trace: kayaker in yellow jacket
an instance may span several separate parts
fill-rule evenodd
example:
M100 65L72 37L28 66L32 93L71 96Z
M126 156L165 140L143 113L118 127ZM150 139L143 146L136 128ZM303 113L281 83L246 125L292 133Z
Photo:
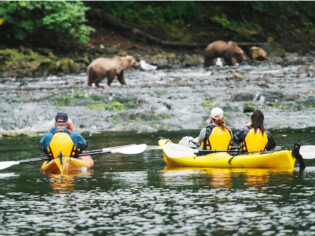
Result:
M68 155L75 156L83 150L88 146L86 141L79 133L75 131L73 132L67 128L68 115L62 112L58 112L55 118L56 127L50 129L48 133L44 135L40 141L40 143L42 146L42 150L49 155L50 158L55 157L61 150L64 156L66 152Z
M226 126L225 125L224 121L223 110L220 108L216 107L211 110L210 119L208 120L208 124L206 128L203 128L200 132L198 139L200 146L203 150L226 150L230 149L231 144L232 140L232 132L230 128Z
M264 117L263 113L259 110L255 110L252 115L251 118L251 123L236 133L235 134L233 138L233 142L240 143L241 147L240 146L241 151L246 152L262 152L267 150L271 150L275 148L276 144L270 132L267 131L264 127Z

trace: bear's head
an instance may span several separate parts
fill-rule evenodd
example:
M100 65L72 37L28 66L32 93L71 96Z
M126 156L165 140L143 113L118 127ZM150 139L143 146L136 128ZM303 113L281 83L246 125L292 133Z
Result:
M244 53L244 52L241 48L237 47L235 50L235 54L234 54L235 56L235 58L239 64L240 63L243 61Z
M127 55L126 58L127 58L129 67L134 67L135 68L139 66L139 62L138 64L134 57Z

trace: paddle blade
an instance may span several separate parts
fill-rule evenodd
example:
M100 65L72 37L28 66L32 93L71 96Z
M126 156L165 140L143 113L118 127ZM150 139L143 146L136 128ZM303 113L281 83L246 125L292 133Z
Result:
M170 145L166 145L163 149L164 153L169 157L174 158L180 158L188 156L191 156L195 154L194 150L193 149L186 146L174 144L168 144Z
M311 145L305 145L301 146L299 151L303 158L304 159L315 159L315 146Z
M11 167L11 166L20 164L20 162L18 161L3 161L5 162L0 162L0 170L1 170Z
M111 153L115 153L130 154L138 154L144 152L146 150L147 146L146 144L138 144L140 145L125 146L127 147L118 148L111 151Z

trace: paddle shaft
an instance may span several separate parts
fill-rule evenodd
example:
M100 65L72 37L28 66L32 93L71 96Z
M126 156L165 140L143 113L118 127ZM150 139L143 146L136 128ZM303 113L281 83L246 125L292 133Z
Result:
M77 156L96 155L108 153L112 153L133 154L138 154L146 150L146 144L141 144L137 145L135 144L131 144L133 145L128 145L113 147L104 148L104 149L93 150L83 153L82 153ZM15 161L6 161L0 162L0 170L8 168L14 165L18 165L20 164L36 162L41 161L47 161L51 159L48 157L37 157L39 158L34 158L25 160Z

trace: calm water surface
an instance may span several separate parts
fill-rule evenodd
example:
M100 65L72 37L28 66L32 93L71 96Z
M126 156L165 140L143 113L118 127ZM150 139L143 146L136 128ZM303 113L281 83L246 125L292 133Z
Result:
M314 160L308 160L306 170L300 174L297 165L294 172L279 172L260 169L256 170L228 169L166 169L160 150L150 150L138 155L110 155L94 156L95 166L93 172L79 176L57 177L41 174L39 170L42 163L24 164L0 171L0 235L315 235L315 209L314 196L315 164ZM89 143L89 149L93 149L135 143L145 143L149 145L156 145L158 138L162 136L177 141L184 135L198 136L198 130L178 132L163 132L147 134L121 133L84 134ZM19 160L42 156L38 143L40 137L28 138L17 137L0 139L0 161L9 160ZM273 132L278 145L285 147L291 146L296 142L303 144L314 144L314 134L312 130L287 130Z

